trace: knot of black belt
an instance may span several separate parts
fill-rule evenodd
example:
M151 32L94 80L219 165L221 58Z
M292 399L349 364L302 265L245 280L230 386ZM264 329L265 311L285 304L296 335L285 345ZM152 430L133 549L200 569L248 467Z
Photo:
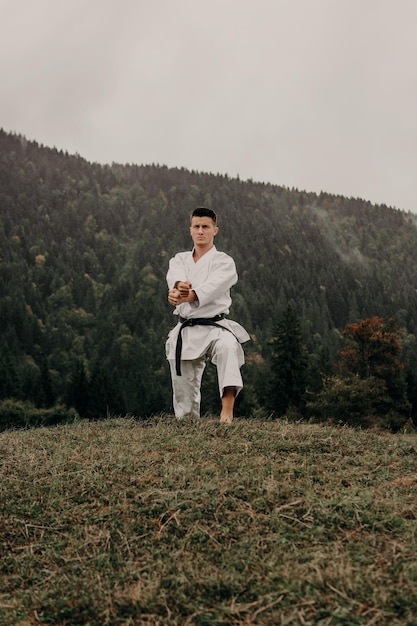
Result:
M182 342L182 332L185 327L190 326L200 325L211 326L215 326L221 328L225 330L230 330L217 323L219 321L225 318L225 314L221 313L211 318L184 318L180 317L179 320L181 323L177 338L175 357L176 367L176 374L181 377L181 364Z

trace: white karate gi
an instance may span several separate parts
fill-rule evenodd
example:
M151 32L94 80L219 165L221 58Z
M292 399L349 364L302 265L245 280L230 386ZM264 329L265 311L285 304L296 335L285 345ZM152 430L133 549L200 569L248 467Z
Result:
M175 414L178 419L186 416L199 417L201 397L200 389L202 376L205 368L205 358L208 354L217 368L220 397L226 387L236 387L236 395L242 389L243 385L240 368L245 362L243 350L240 344L250 340L249 335L241 325L232 320L222 319L216 323L230 330L223 330L216 327L198 325L184 328L182 332L181 376L177 375L175 365L175 352L180 322L170 331L166 344L166 355L170 364L173 390L173 401ZM238 278L234 261L229 255L218 251L214 246L195 263L192 251L178 253L170 261L167 276L168 289L173 289L177 281L189 281L199 300L191 303L183 303L176 307L173 314L186 318L211 318L222 313L227 315L231 304L230 289L237 282Z

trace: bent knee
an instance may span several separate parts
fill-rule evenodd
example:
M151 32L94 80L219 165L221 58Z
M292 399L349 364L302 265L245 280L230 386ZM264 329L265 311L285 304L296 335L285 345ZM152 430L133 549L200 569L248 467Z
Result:
M229 333L222 333L222 336L217 339L213 344L211 351L212 355L218 354L222 354L231 353L231 354L238 353L239 345L240 345L235 337Z

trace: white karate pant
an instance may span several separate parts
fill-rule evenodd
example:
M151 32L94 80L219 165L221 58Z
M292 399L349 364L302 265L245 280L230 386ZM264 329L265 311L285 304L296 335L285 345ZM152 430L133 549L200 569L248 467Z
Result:
M242 347L232 333L223 330L209 345L205 353L197 359L189 360L181 360L181 377L176 374L175 360L169 359L171 373L173 393L173 404L175 415L178 419L188 416L196 418L200 416L201 392L201 382L206 363L206 355L211 358L212 363L216 364L220 397L222 397L226 387L236 387L236 396L244 386L241 375L240 368L244 361L244 355Z

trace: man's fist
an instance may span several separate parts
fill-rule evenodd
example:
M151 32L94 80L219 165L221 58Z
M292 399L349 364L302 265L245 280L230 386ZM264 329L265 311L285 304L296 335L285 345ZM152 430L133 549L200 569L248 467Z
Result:
M175 285L173 289L169 290L168 295L168 300L171 305L176 306L182 303L187 302L193 302L197 300L197 297L194 291L192 291L192 284L188 281L178 281Z
M190 290L192 286L191 282L187 281L183 282L179 281L176 285L177 291L178 289L180 293L182 298L186 299L188 297Z

